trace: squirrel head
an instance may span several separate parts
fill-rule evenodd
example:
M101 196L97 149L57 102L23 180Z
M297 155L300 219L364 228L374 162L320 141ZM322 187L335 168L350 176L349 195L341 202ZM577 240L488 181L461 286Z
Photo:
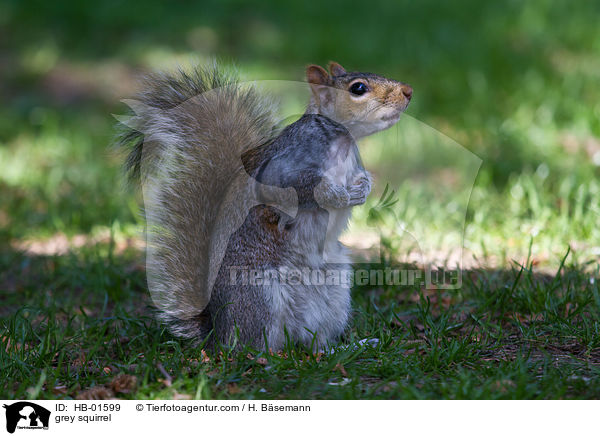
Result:
M343 125L357 138L367 136L390 127L398 121L402 112L406 109L412 97L412 89L409 85L390 79L370 73L348 72L339 64L335 62L329 62L329 73L319 65L309 65L306 70L307 81L310 85L312 94L307 113L317 113L325 116Z

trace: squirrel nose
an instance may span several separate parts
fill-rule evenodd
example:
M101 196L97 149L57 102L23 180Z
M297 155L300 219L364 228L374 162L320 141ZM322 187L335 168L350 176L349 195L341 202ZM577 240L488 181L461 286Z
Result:
M405 85L403 86L402 86L401 90L404 96L409 100L411 100L412 95L413 91L412 87L408 86L410 85Z

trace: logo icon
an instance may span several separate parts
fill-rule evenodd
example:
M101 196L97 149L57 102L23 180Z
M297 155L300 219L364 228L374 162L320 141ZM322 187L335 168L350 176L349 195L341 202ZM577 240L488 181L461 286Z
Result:
M9 433L14 433L16 428L23 429L48 429L50 416L51 412L43 407L31 402L22 401L7 405L2 405L6 410L6 428Z

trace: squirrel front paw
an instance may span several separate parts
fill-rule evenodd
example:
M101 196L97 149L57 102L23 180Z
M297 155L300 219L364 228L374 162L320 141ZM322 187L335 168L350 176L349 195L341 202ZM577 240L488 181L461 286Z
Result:
M329 180L324 178L315 188L313 192L315 200L319 206L325 209L341 209L348 206L350 202L350 195L344 186L333 183Z
M316 187L314 191L314 198L321 207L339 209L364 204L368 195L371 190L371 179L369 173L363 172L356 177L351 185L347 186L338 185L324 178Z
M327 179L323 179L314 189L314 197L319 206L326 209L331 208L338 209L348 207L351 200L350 199L350 195L344 186L339 185L332 183Z
M371 181L368 173L362 173L348 188L348 193L350 198L349 203L350 206L360 205L365 203L367 197L371 190Z

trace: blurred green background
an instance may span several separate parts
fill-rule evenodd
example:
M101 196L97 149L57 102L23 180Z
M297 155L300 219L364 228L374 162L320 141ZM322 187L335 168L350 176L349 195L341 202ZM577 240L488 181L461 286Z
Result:
M467 148L482 159L466 217L465 246L481 257L494 255L501 260L527 252L530 243L539 260L554 265L570 244L581 262L596 262L600 253L600 41L600 2L538 1L458 2L408 1L333 2L151 1L139 3L110 0L99 2L0 1L0 242L18 247L21 240L42 240L58 235L133 235L140 226L135 193L122 187L119 157L108 149L117 123L111 114L125 114L126 107L119 100L133 94L137 76L147 70L171 68L179 63L202 62L214 57L235 63L245 79L303 80L304 65L335 60L352 70L371 71L412 84L416 92L407 113ZM434 233L445 233L444 205L431 202L429 221L436 222ZM368 166L376 175L395 161L384 153L366 156ZM399 201L396 213L403 221L418 222L422 214ZM419 180L414 179L399 189L411 193L419 192ZM357 220L367 215L358 211Z

